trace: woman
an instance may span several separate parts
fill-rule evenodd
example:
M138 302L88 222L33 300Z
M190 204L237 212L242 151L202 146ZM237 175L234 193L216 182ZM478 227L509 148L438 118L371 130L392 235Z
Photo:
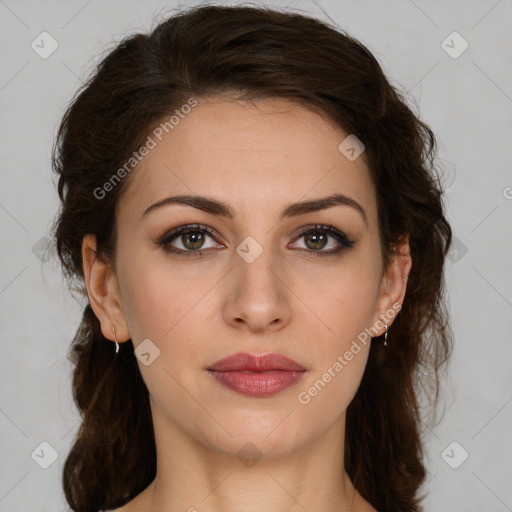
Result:
M435 139L431 129L418 119L387 80L375 58L361 43L320 21L299 14L279 12L266 8L205 6L169 17L148 35L137 34L124 39L101 63L67 110L60 126L53 159L62 206L55 224L56 247L66 275L79 284L88 302L72 347L74 397L83 419L63 469L63 486L69 506L76 511L267 511L312 510L397 512L421 510L420 487L425 481L419 396L425 367L430 369L432 405L436 406L440 369L451 353L452 342L443 295L443 268L452 233L444 211L442 192L434 167Z

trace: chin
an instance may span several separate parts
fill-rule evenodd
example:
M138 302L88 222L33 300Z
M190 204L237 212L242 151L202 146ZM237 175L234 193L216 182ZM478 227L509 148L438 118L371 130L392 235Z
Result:
M296 411L290 409L276 412L246 411L242 414L235 414L230 418L223 415L222 425L229 433L221 428L213 432L201 432L202 443L210 448L232 457L236 457L243 462L246 457L250 460L265 458L267 459L285 457L295 453L308 444L313 442L328 428L324 425L314 425L300 418Z

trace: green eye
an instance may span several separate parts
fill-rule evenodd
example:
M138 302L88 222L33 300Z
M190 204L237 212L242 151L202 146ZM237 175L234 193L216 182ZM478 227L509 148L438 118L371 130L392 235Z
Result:
M342 232L331 226L319 225L306 228L300 232L296 239L297 240L303 237L306 245L305 249L317 256L336 254L343 250L343 249L352 247L355 243L355 241L351 240ZM329 238L332 238L338 242L338 247L330 250L323 250L329 243Z
M180 256L189 257L199 257L203 256L207 249L216 248L215 244L208 247L203 246L209 237L218 244L216 234L212 228L198 224L181 226L167 233L156 242L162 246L164 251ZM295 241L304 238L305 247L299 248L317 256L333 255L353 246L356 242L351 240L342 232L332 226L318 225L304 229L296 236ZM337 242L337 246L328 250L323 250L331 244L331 239ZM182 248L178 247L174 244L176 240L181 244Z
M181 226L164 235L157 243L163 246L164 251L181 256L199 256L204 253L198 249L203 249L206 237L214 239L213 230L207 226L202 226L198 224L190 225ZM172 243L175 239L179 239L179 241L183 247L182 249L173 245Z

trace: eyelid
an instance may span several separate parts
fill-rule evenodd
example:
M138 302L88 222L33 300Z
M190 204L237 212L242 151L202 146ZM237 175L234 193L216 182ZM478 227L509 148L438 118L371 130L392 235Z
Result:
M219 244L219 238L225 246L224 240L217 231L209 226L199 223L193 223L178 226L169 230L165 230L162 234L158 236L155 243L161 246L164 251L179 256L202 257L204 253L211 254L211 248L192 250L185 250L177 248L171 245L171 242L182 234L196 231L206 233ZM331 255L335 255L339 254L346 249L351 247L355 244L355 240L350 239L344 232L330 225L320 224L313 225L309 224L300 227L298 232L293 238L293 244L305 235L311 232L320 231L324 232L337 241L340 246L339 248L326 251L322 250L314 250L305 248L295 249L313 256Z
M203 231L209 234L212 238L221 240L223 244L225 242L221 235L214 229L209 226L199 223L193 223L189 224L180 225L174 228L169 229L165 229L160 233L156 237L155 243L169 243L169 241L183 233L195 231ZM170 240L166 242L166 240Z
M334 251L315 251L311 250L307 252L309 252L326 254L339 252L343 249L352 247L356 241L350 238L342 231L335 227L330 225L320 224L314 225L307 225L300 228L298 233L294 237L294 241L299 239L306 234L317 231L321 231L325 232L332 237L336 239L338 243L342 244L342 248L338 250Z

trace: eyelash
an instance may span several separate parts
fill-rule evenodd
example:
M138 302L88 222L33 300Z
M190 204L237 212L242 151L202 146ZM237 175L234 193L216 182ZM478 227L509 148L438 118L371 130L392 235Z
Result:
M216 241L216 232L211 228L207 226L199 224L190 224L181 226L168 232L159 238L156 243L161 246L165 252L176 255L180 257L201 257L210 249L204 250L184 250L175 248L169 244L180 235L191 233L207 233ZM326 233L336 239L342 245L338 249L330 251L299 249L320 257L338 254L344 249L352 247L356 242L350 239L342 232L332 226L320 225L305 228L296 236L295 241L308 234L318 232Z

